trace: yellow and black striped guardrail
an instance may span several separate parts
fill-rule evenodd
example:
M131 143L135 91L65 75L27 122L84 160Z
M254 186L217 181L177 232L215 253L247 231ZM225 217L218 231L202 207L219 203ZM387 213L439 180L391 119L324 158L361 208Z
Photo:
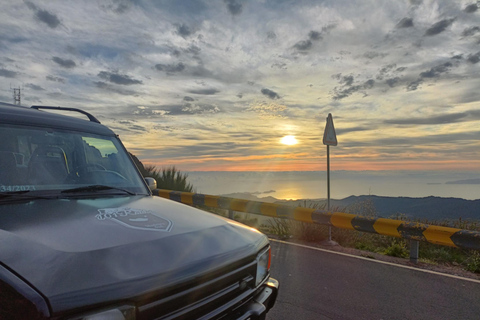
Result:
M156 189L152 194L189 205L197 205L262 215L274 218L281 218L304 222L333 226L339 228L354 230L426 242L459 248L480 250L480 232L466 230L455 228L423 224L383 218L369 218L341 212L329 212L322 210L299 207L294 207L269 203L202 194Z

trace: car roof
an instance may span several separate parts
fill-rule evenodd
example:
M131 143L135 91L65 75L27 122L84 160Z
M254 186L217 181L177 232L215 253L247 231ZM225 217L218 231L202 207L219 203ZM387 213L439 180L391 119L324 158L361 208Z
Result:
M45 127L78 131L111 136L116 134L112 130L101 124L96 122L77 118L51 112L47 112L23 106L9 104L0 102L0 123L6 124L29 125L40 127Z

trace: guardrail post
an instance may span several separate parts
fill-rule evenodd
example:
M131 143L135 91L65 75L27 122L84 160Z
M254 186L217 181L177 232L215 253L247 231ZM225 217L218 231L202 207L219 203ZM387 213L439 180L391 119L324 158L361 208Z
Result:
M418 263L419 251L419 241L415 240L410 240L410 262L415 263L415 264Z
M228 212L228 217L233 220L234 218L234 211L229 209Z

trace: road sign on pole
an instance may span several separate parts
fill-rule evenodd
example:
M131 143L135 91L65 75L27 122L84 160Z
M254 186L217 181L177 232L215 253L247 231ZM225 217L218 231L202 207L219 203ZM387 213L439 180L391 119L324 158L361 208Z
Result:
M332 116L329 112L327 119L326 126L324 132L323 140L323 144L327 146L327 209L330 213L330 157L329 146L337 146L337 140L333 122ZM326 244L332 245L337 243L332 241L331 234L331 226L329 226L329 235L328 240Z
M327 119L326 125L323 138L323 144L326 145L337 146L337 141L333 120L331 113L329 113Z

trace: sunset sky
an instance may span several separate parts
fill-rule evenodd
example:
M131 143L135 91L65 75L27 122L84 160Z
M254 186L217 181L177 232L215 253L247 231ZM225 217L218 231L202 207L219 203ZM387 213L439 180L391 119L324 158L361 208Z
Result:
M173 165L184 171L294 171L325 170L326 148L322 142L327 115L332 113L339 146L330 147L333 170L467 170L480 173L480 4L476 1L430 1L424 0L388 1L279 1L275 0L161 1L122 0L114 1L21 1L5 0L0 11L0 101L13 103L13 88L21 88L23 105L46 105L76 107L89 111L119 134L127 148L146 164L162 166ZM280 143L286 135L288 144Z

